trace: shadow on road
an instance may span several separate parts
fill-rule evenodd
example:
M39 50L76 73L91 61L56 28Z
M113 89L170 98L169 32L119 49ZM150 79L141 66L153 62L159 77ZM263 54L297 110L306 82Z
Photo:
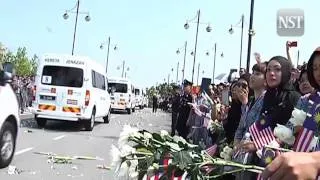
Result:
M63 121L59 121L47 120L47 123L44 129L47 130L52 131L71 132L76 132L84 130L83 126L81 122ZM35 120L33 119L24 119L26 120L22 120L20 126L21 127L32 129L42 129L40 128L39 128ZM95 122L95 128L99 126L105 124L100 122Z

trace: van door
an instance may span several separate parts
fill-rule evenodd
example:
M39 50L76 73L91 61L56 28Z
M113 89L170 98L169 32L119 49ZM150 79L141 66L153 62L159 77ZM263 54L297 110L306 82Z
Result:
M84 84L84 70L80 68L59 66L44 66L41 80L43 85L43 88L39 90L40 99L40 103L48 103L48 98L51 100L52 104L55 104L55 111L60 112L80 113L81 106L83 105L84 93L82 88Z

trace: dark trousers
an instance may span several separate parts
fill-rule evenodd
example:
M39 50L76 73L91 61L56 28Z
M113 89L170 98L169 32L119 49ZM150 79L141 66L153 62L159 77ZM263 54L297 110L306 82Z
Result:
M153 105L153 113L156 113L157 111L157 105Z
M178 116L178 112L172 112L172 117L171 132L171 136L174 136L175 134L176 127L177 123Z
M18 102L19 107L22 113L24 111L24 107L22 94L20 93L16 93L16 95Z

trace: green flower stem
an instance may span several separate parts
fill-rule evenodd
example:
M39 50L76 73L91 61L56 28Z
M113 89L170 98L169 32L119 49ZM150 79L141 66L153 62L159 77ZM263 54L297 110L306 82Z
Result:
M134 155L140 155L153 156L154 154L153 153L143 152L135 152L131 154Z
M240 172L244 170L241 169L235 169L237 170L228 171L224 172L221 174L210 176L202 176L205 178L211 179L212 178L213 179L223 176L227 174L230 174Z
M199 167L201 168L202 166L209 165L215 165L226 166L230 166L237 167L243 170L254 172L259 172L259 173L265 170L263 169L265 168L253 165L246 165L238 163L233 162L231 161L227 161L219 159L213 159L213 157L211 161L202 163Z
M131 157L125 157L126 160L142 160L147 158L145 157L137 157L133 158Z
M285 148L281 148L273 147L269 145L265 145L266 149L267 148L273 149L285 152L292 152L292 150L286 149Z
M163 146L169 146L167 145L166 144L154 139L151 139L152 141L159 144ZM177 152L178 151L180 150L174 149L174 148L170 146L171 149Z

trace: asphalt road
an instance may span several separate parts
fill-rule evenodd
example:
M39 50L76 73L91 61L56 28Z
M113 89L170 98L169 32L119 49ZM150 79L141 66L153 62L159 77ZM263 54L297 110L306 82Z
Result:
M93 132L82 131L79 123L69 122L65 122L49 121L45 129L41 129L37 128L36 124L31 114L25 114L21 116L22 120L19 132L15 156L11 165L21 172L17 174L8 175L8 168L0 169L0 180L7 180L67 180L71 179L88 180L114 180L114 173L110 170L97 169L97 165L103 165L110 166L112 158L110 154L111 145L117 143L117 140L124 124L129 124L154 132L162 130L160 129L170 130L170 114L159 111L157 114L153 114L149 108L142 110L136 110L136 112L130 115L119 113L112 114L110 124L96 123ZM60 164L48 162L48 156L44 155L35 154L35 152L49 152L65 156L83 156L98 157L104 160L72 160L72 164Z

